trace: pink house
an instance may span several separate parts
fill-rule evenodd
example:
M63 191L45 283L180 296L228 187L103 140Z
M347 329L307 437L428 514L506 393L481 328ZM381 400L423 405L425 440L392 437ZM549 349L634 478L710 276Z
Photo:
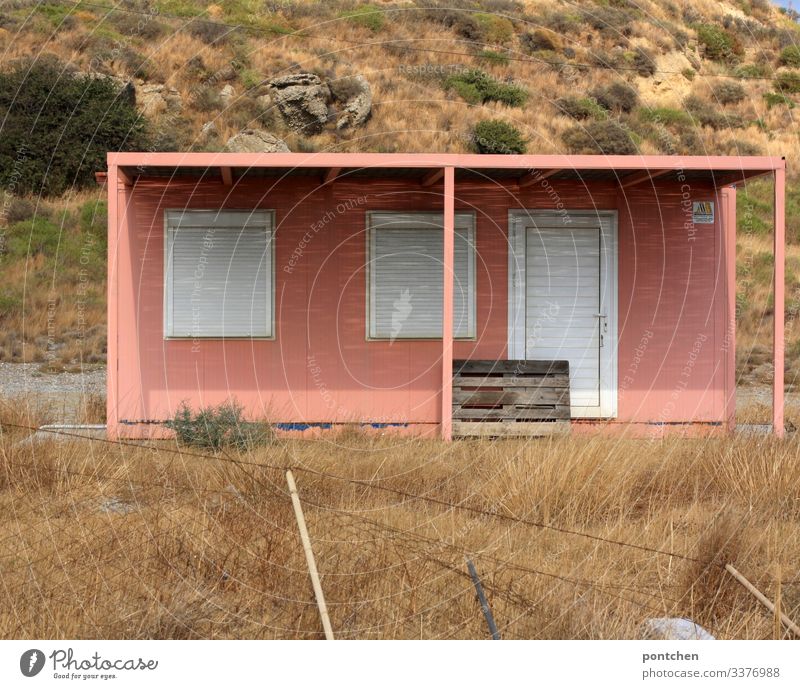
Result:
M197 408L235 398L253 418L268 418L286 431L357 423L453 436L453 360L568 361L572 430L599 428L650 434L729 430L735 423L735 311L736 183L760 175L774 176L775 213L774 432L783 434L784 194L785 160L772 157L720 157L296 153L264 154L204 153L113 153L108 155L109 247L107 428L112 437L158 435L182 400Z

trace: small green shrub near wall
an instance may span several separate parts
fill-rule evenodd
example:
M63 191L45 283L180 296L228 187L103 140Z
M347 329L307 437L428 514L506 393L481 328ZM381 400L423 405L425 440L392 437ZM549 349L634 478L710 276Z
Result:
M183 445L215 450L227 448L242 450L250 449L256 446L266 444L274 440L274 431L268 423L247 421L242 416L243 409L235 400L215 406L208 406L194 413L183 401L172 419L166 423L167 428L174 431L179 442Z
M526 143L520 131L514 126L500 120L485 120L478 123L475 127L472 135L475 148L479 153L488 154L523 154L526 150Z

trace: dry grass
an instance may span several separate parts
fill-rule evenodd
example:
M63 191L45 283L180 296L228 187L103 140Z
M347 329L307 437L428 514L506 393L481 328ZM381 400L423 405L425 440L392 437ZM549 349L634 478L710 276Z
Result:
M405 438L368 436L352 431L320 441L283 441L241 459L264 467L169 452L78 440L14 446L20 435L3 432L0 442L0 637L197 638L320 638L321 631L282 471L275 467L294 466L335 630L343 638L484 638L487 632L463 563L469 552L482 576L504 638L634 638L644 618L671 615L691 617L724 638L770 638L774 632L771 617L713 563L730 562L771 596L777 579L796 580L800 569L800 470L798 441L755 438L651 441L589 437L553 440L443 443ZM563 528L690 556L702 562L648 552L403 497L397 493L322 477L301 467ZM783 584L782 608L791 618L800 616L800 588Z

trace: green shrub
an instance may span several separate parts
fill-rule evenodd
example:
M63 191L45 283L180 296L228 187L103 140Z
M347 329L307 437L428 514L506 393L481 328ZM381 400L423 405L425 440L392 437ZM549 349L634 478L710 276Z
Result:
M650 123L661 124L665 126L690 126L692 123L692 117L685 111L677 109L665 107L658 107L654 108L642 108L638 113L639 117L644 121Z
M713 94L716 100L723 105L734 104L741 102L745 97L745 91L741 85L731 80L726 82L722 82L716 85L713 90Z
M359 5L354 9L342 12L339 16L353 24L368 29L373 32L378 32L384 27L384 14L380 7L369 4Z
M244 450L271 442L275 438L272 428L267 422L250 422L243 419L242 415L243 409L237 402L231 401L215 406L205 407L196 412L192 411L186 403L182 402L172 419L166 422L165 426L174 432L180 444L215 450L227 448Z
M445 88L453 90L468 103L477 104L492 101L501 102L512 107L520 107L527 101L528 93L524 88L511 84L499 82L481 70L471 69L452 75L445 80L444 84Z
M794 45L786 46L781 52L778 61L781 66L791 67L795 68L800 67L800 46Z
M800 73L795 71L785 71L777 74L773 82L773 86L778 92L792 93L796 93L800 92Z
M9 186L13 181L14 192L21 194L59 195L68 189L95 185L94 172L106 168L106 156L108 151L141 150L148 148L146 123L128 99L120 97L120 85L113 80L71 72L53 58L18 62L8 71L0 74L0 120L3 124L0 136L0 185Z
M520 36L520 43L523 50L529 53L541 51L552 51L556 52L562 50L563 46L561 38L556 32L546 29L537 29L532 32L526 32Z
M509 57L502 53L487 49L482 49L477 55L480 59L492 64L501 65L506 66L509 62Z
M790 109L794 109L795 105L793 100L784 94L768 92L763 95L766 102L767 108L771 109L776 106L784 105Z
M697 33L698 41L703 47L705 57L714 61L729 62L736 61L743 52L743 48L737 37L723 28L715 25L707 24L699 24L694 27Z
M762 64L748 64L746 65L742 65L736 68L734 72L735 77L747 79L756 79L770 76L771 70L768 65Z
M31 255L42 254L53 257L58 249L60 232L59 225L46 218L37 216L30 219L12 224L7 229L6 251L10 256L19 258Z
M514 29L513 23L507 18L495 14L481 13L475 13L473 17L482 35L483 40L489 43L493 43L502 44L508 41L513 37Z
M638 48L631 53L626 54L626 59L636 70L639 76L646 77L650 77L654 75L656 71L656 63L651 53L643 48Z
M221 46L226 44L237 35L239 30L236 28L215 22L207 21L200 19L194 19L186 24L185 29L191 35L201 41L209 45Z
M627 113L633 110L638 103L638 94L635 88L623 82L615 82L607 86L599 86L593 89L590 94L601 106L610 111Z
M556 107L564 114L576 120L597 119L606 119L608 115L607 110L600 105L594 98L590 97L579 98L572 96L557 99L555 102Z
M614 7L593 6L583 10L583 20L596 31L605 36L612 39L619 39L620 36L628 36L632 34L631 24L635 17L635 12L626 8Z
M582 154L631 155L637 153L637 149L628 129L618 122L613 120L591 122L584 126L575 126L565 131L562 137L565 144L571 152Z
M745 122L739 115L725 112L721 110L714 104L704 101L696 96L691 96L686 99L685 103L686 109L699 124L710 127L717 130L736 129L741 128L745 126Z
M526 143L522 135L516 127L500 120L485 120L478 123L473 130L472 139L477 152L485 154L523 154L526 149Z

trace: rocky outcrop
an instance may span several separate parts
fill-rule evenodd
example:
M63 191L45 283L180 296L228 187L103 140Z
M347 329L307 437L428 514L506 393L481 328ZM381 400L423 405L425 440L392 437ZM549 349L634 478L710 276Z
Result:
M371 114L372 100L371 88L367 80L361 74L348 79L348 87L345 101L336 123L336 128L340 130L345 128L361 126L366 123Z
M328 106L332 99L330 90L317 75L309 73L300 73L274 79L269 82L270 92L275 103L288 126L298 132L305 134L316 134L322 131L328 120Z
M231 152L248 152L252 153L263 152L290 152L290 150L284 141L265 131L257 129L247 129L230 138L226 144L225 150Z
M140 83L135 88L135 100L137 106L145 116L151 117L159 115L165 112L176 112L181 110L182 106L182 98L176 89L158 84L154 84Z

